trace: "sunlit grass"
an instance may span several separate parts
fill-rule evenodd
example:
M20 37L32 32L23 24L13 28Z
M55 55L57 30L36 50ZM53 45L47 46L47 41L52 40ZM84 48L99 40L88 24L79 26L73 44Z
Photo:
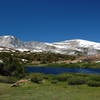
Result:
M10 84L8 84L0 83L0 100L100 100L100 88L98 87L90 87L86 85L82 85L70 86L66 84L68 83L64 82L60 82L56 84L52 84L49 82L47 82L43 84L37 84L29 82L30 83L26 83L24 86L18 87L10 87Z

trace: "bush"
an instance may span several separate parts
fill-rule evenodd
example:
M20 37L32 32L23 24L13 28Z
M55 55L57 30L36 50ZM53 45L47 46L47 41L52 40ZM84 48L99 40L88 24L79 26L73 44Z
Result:
M55 76L57 75L49 74L48 75L44 75L44 79L51 80L55 79Z
M58 75L53 79L60 81L66 81L73 76L71 74L67 74L65 73L63 74Z
M58 82L58 80L52 80L51 83L53 84L57 84Z
M100 82L91 80L87 82L87 85L93 87L100 87Z
M44 79L44 75L40 73L34 73L33 75L32 73L31 80L31 81L37 83L41 83Z
M77 73L75 73L71 75L74 75L72 76L78 77L82 77L86 78L89 77L89 74Z
M98 81L100 81L100 76L98 75L91 75L89 78L89 80Z
M0 74L6 76L10 76L17 77L21 78L24 77L25 73L25 70L23 64L19 61L20 60L11 55L10 55L4 59L2 60L4 61L3 64L0 64Z
M78 85L85 84L86 83L86 79L82 77L73 77L68 79L68 84L71 85Z

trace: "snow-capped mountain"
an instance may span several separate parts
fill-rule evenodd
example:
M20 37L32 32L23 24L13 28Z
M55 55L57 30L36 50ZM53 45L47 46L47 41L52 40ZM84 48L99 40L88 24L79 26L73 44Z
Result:
M13 36L0 36L0 46L11 48L21 48L25 46L24 42L23 42L19 40Z
M20 41L20 40L13 36L0 36L0 51L15 51L13 50L17 51L16 50L23 52L23 51L38 52L50 52L64 54L74 55L77 54L92 55L99 54L100 52L100 43L93 42L85 40L77 39L72 40L68 40L60 42L49 43L41 42L26 42Z

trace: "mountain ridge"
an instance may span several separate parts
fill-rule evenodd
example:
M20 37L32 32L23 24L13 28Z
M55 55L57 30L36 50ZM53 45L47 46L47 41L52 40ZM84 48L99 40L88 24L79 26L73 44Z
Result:
M34 52L47 52L58 53L63 54L74 55L79 54L92 55L99 54L100 52L100 43L96 42L89 41L87 40L79 39L67 40L59 42L55 42L51 43L45 42L32 41L26 42L20 40L13 36L9 35L5 36L0 36L0 47L4 47L14 49L12 50L17 50L21 52L27 51Z

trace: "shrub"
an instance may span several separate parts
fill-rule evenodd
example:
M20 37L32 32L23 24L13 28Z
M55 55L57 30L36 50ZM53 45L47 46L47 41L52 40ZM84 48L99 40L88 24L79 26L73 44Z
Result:
M44 75L44 79L53 80L54 79L56 75L50 74L46 75Z
M84 77L85 78L89 76L89 74L78 73L74 73L73 76L80 77Z
M57 84L58 82L58 80L52 80L51 83L53 84Z
M22 78L25 74L25 70L23 64L19 61L20 60L11 55L10 55L4 59L2 60L4 61L3 64L0 64L0 74L6 76L10 76Z
M73 77L68 79L68 84L71 85L78 85L85 84L86 83L86 79L82 77Z
M96 87L100 87L100 82L91 80L87 82L88 87L89 86Z
M41 83L43 81L44 77L44 75L40 73L34 73L33 75L32 73L31 80L31 81L37 83Z
M57 75L55 78L55 80L62 81L66 81L73 76L71 74L67 74L65 73L63 74Z
M100 76L98 75L92 75L88 78L91 80L96 81L100 81Z

